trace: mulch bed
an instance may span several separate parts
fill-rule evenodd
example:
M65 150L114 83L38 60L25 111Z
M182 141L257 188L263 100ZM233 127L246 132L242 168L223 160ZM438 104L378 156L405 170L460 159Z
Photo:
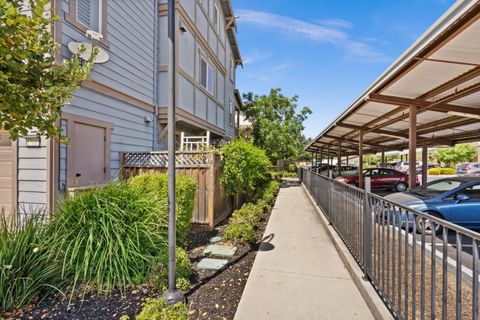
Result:
M237 251L234 257L229 259L230 263L225 269L218 271L207 271L193 270L192 287L186 294L190 319L233 319L247 280L270 215L270 212L264 214L256 230L257 245L237 245ZM161 293L157 292L150 284L128 288L124 294L118 291L112 293L106 297L94 294L74 298L72 304L69 309L68 298L58 297L52 297L40 303L30 305L11 313L0 315L0 318L13 319L66 319L70 320L83 319L118 319L124 315L129 315L132 320L141 310L146 298L160 297ZM188 252L194 268L201 259L204 247L209 244L209 239L216 235L222 235L226 225L226 221L211 231L196 229L191 230L188 240Z

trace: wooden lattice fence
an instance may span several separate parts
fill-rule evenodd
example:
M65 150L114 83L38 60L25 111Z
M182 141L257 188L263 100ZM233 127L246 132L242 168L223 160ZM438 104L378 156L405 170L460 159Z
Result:
M192 223L209 226L211 229L231 214L234 208L234 197L228 195L225 191L224 186L220 180L220 175L223 164L218 154L211 151L201 151L197 152L187 151L176 152L176 170L177 174L187 175L194 178L197 182L198 186L192 220ZM121 154L121 174L123 178L127 178L138 175L157 172L166 172L168 167L168 157L167 152L130 152Z

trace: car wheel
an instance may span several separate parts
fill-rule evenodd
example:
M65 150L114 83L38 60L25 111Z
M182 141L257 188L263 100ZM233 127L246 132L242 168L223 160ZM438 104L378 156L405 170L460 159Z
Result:
M407 184L403 182L398 182L395 186L395 190L399 192L403 192L407 190Z
M427 218L418 217L417 216L415 220L417 232L421 234L424 229L426 235L430 235L434 234L437 235L441 233L442 231L442 226ZM443 217L437 213L427 211L426 213L437 218L443 219Z

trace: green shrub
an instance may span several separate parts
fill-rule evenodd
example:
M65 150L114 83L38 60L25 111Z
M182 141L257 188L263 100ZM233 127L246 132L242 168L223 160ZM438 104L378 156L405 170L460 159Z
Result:
M293 173L297 172L296 171L296 165L294 164L290 164L288 167L288 172Z
M229 223L225 229L224 234L224 239L228 241L232 241L234 243L254 243L256 235L254 229L252 225L244 222L240 222L240 223L230 220Z
M440 168L440 174L443 175L454 175L456 172L457 171L453 168Z
M236 139L226 144L220 149L223 155L224 165L221 175L221 180L224 184L227 192L231 194L240 193L245 193L247 198L252 197L255 191L260 186L268 180L268 167L270 164L269 160L264 151L250 143L240 139Z
M269 206L269 205L273 204L273 201L276 197L278 193L281 184L279 181L273 180L269 182L267 183L269 184L264 185L256 195L254 199L257 203L261 201L265 202L265 204Z
M183 291L187 291L191 286L190 282L191 274L191 261L190 261L187 253L184 249L177 247L176 250L176 284L177 288ZM168 253L166 250L165 253L160 255L156 270L153 270L153 276L156 283L156 287L160 292L164 292L168 287Z
M284 178L297 178L298 176L296 172L284 172L283 175Z
M439 168L432 168L428 170L428 174L431 175L440 175L441 173L441 169Z
M123 288L130 283L143 281L152 266L152 262L161 249L167 247L167 230L168 222L164 207L159 205L157 197L150 197L125 183L116 183L105 187L84 192L77 197L68 199L61 204L58 211L53 216L50 224L49 233L52 237L50 241L52 247L55 251L63 256L63 276L71 279L73 288L82 283L89 285L96 285L98 290L104 290L108 291L114 288Z
M181 175L176 175L176 212L177 244L181 246L185 244L189 228L191 223L197 186L196 182L193 178ZM131 188L155 198L162 209L168 218L168 176L165 174L160 174L148 174L132 177L128 182Z
M181 303L173 305L167 305L164 299L160 298L161 299L148 299L144 305L142 312L136 317L136 320L188 320L188 312L187 308L184 303Z
M23 224L18 226L10 226L7 222L3 214L0 213L1 217L0 226L0 312L5 311L28 304L33 300L42 300L53 292L60 289L64 284L61 277L61 268L59 263L50 249L47 239L47 231L42 221L44 214L34 215Z
M284 178L295 178L297 177L297 173L296 172L280 171L269 171L269 174L271 178L271 180L281 181L283 177Z
M234 212L231 219L229 223L244 223L249 224L253 226L257 224L260 220L263 213L264 206L262 203L256 204L249 203L244 205L239 209Z

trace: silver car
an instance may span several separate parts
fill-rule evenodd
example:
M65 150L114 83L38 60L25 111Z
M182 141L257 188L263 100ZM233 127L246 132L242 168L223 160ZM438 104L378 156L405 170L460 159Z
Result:
M457 171L456 171L458 175L480 175L480 162L469 162L465 163L462 163L457 166Z

